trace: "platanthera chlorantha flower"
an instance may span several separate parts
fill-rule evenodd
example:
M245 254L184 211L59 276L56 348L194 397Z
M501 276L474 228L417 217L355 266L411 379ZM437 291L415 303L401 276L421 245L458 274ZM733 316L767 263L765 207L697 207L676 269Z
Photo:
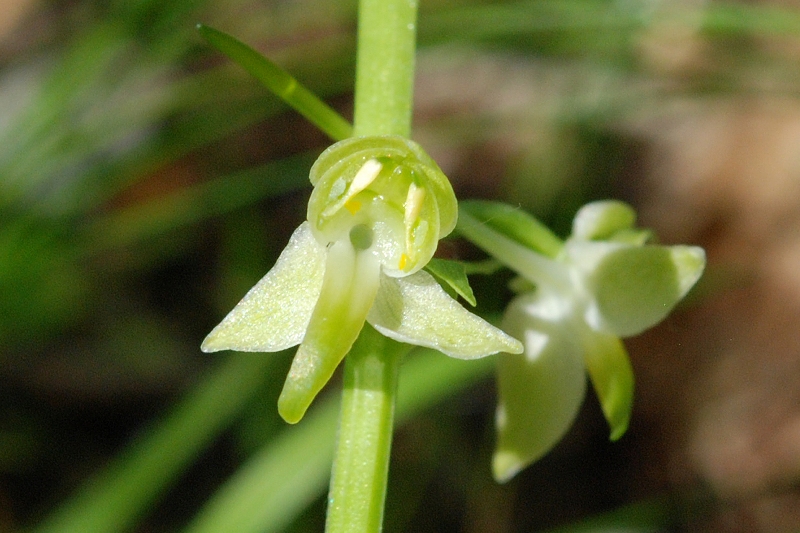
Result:
M620 438L628 426L633 396L634 377L627 353L620 338L635 335L660 322L699 279L705 266L705 253L701 248L689 246L659 246L647 244L650 232L634 228L635 210L619 201L603 201L587 204L576 213L570 238L563 243L533 218L509 206L487 202L462 202L458 231L522 276L515 282L520 292L510 303L503 318L503 330L522 341L526 349L522 355L503 354L498 360L499 401L496 416L498 439L492 466L495 478L502 483L550 450L569 429L585 397L587 371L610 427L612 441Z
M439 239L451 232L457 222L457 202L450 183L432 159L415 143L402 137L355 137L335 144L322 153L309 172L313 189L308 206L307 220L296 230L272 270L254 286L202 343L203 352L226 350L273 352L299 345L277 405L281 415L288 423L298 422L359 335L365 321L386 336L401 342L434 348L452 357L471 359L502 351L521 353L521 343L472 314L447 295L430 274L422 270L434 254Z

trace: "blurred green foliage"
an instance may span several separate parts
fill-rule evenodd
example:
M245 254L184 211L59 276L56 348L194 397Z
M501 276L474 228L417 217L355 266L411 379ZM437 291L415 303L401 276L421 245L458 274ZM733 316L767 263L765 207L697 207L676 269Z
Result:
M304 214L309 164L330 141L288 110L248 75L206 46L194 30L198 21L223 29L260 50L349 117L354 67L355 3L324 0L246 2L123 0L38 3L0 44L0 483L0 531L319 531L336 406L330 399L297 428L285 428L274 413L275 399L289 358L279 355L203 356L198 350L202 337L269 267ZM796 94L800 70L781 49L755 46L757 40L795 38L800 32L800 12L756 5L594 0L480 1L435 0L421 4L419 31L422 78L473 56L535 65L539 77L563 80L522 113L498 114L489 104L418 117L419 131L441 147L477 148L497 137L539 135L490 183L479 181L485 165L455 175L458 194L502 197L527 207L563 231L578 205L613 192L621 160L631 148L608 127L616 120L676 99L765 91ZM489 477L493 399L487 383L491 362L460 363L419 354L403 372L404 415L418 415L400 429L390 485L386 531L532 531L648 496L619 481L626 476L615 467L632 444L606 447L601 418L584 423L585 451L556 452L520 480L500 488ZM655 67L641 52L642 39L671 24L704 43L711 60L678 71ZM681 517L659 500L629 511L647 520L617 520L647 532ZM506 277L475 277L476 298L488 315L503 309ZM469 387L471 393L432 411L430 406ZM454 94L471 80L451 80L445 91Z

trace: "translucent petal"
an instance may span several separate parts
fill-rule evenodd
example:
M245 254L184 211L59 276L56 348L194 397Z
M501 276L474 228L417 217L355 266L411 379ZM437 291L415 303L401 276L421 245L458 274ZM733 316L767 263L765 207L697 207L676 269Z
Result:
M610 238L619 231L632 229L636 219L636 213L634 209L624 202L613 200L591 202L581 207L574 218L571 237L580 240L602 240Z
M353 163L345 161L353 156L360 156L362 165L368 159L384 156L386 143L383 137L350 137L331 146L321 153L310 172L310 182L315 186L326 174L329 170L339 166L339 173L343 168Z
M432 190L438 207L439 223L439 238L443 238L452 232L456 225L458 214L458 204L450 181L432 158L425 153L420 146L414 143L413 149L419 160L419 164L414 170L423 173L426 179L424 185Z
M626 431L629 424L634 394L634 374L624 345L620 339L615 335L593 332L587 328L583 338L585 363L595 391L598 397L604 415L610 427L610 440L618 440Z
M321 289L325 265L325 248L320 246L312 236L308 223L304 221L295 232L273 268L252 288L229 314L207 336L200 348L205 352L228 350L259 352L275 352L299 344L303 338Z
M614 233L609 239L612 242L636 246L642 246L652 241L655 237L653 231L648 229L643 229L632 228L628 229L623 229Z
M368 251L357 252L349 241L339 241L330 246L327 253L325 273L320 295L309 322L305 336L293 360L278 402L279 413L288 423L295 423L299 421L315 397L328 381L357 338L364 324L365 318L374 300L379 285L380 265L376 257Z
M585 315L586 322L595 330L611 333L624 337L638 334L663 320L701 276L705 263L705 254L701 248L685 246L649 246L637 247L604 243L586 243L574 242L569 244L572 263L585 272L584 289L592 298Z
M353 137L336 143L323 152L312 167L309 177L313 186L332 191L337 190L335 182L341 182L342 190L368 159L389 159L401 165L405 166L422 180L421 185L431 190L439 210L439 238L443 237L451 232L455 225L457 216L457 201L450 182L438 166L417 143L399 136L376 136L372 137ZM327 193L318 200L309 201L308 216L309 220L316 219L328 197Z
M429 273L423 270L404 278L392 278L382 274L379 290L372 308L367 316L368 322L384 335L398 341L436 349L452 357L464 359L472 359L503 351L518 353L522 351L522 345L516 340L465 309L447 294Z
M357 225L365 225L373 229L376 243L374 249L381 256L385 274L396 277L404 277L422 268L434 254L439 239L453 229L457 212L456 199L448 180L437 166L416 143L402 137L387 136L350 138L337 143L324 152L312 167L310 177L314 187L308 206L307 215L315 236L322 245L344 239L351 228Z
M560 440L570 427L579 410L585 395L586 379L580 337L552 312L561 304L527 294L514 299L507 309L503 324L505 330L524 341L525 351L522 355L501 354L498 358L498 376L499 400L496 417L498 439L492 465L493 475L498 482L506 482L522 469L545 454Z
M404 243L405 252L399 263L388 260L387 254L383 254L384 258L382 262L386 274L393 277L403 277L422 269L432 258L438 246L440 231L440 218L436 195L427 193L423 193L420 198L418 216L412 220L408 219L404 220L404 233L401 238ZM417 191L427 191L428 189L417 188Z
M687 294L700 278L704 270L706 262L705 250L699 247L682 245L680 246L670 246L670 255L676 270L678 288L681 298Z

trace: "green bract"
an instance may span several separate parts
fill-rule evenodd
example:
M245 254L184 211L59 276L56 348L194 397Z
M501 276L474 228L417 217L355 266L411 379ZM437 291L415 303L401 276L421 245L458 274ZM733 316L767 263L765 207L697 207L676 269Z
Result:
M521 353L522 344L464 309L443 290L428 272L421 270L432 257L440 238L452 231L457 217L457 201L447 178L417 144L400 137L364 137L344 140L328 148L312 166L310 178L314 188L308 205L308 221L301 224L274 266L206 338L201 348L208 352L229 349L243 351L274 352L300 344L279 399L279 413L290 424L298 421L354 343L366 321L384 335L398 341L434 348L456 358L471 359L502 351Z
M616 440L627 430L633 398L634 377L621 337L635 335L661 321L698 280L705 266L705 253L701 248L688 246L657 246L645 244L651 233L634 227L635 210L619 201L604 201L587 204L575 216L571 238L559 245L538 221L520 211L490 202L462 202L458 231L524 277L524 291L511 302L504 315L503 328L526 346L523 355L503 355L498 362L499 403L496 415L498 438L492 469L496 480L503 482L546 453L568 430L582 403L585 394L587 370L611 430L611 440Z

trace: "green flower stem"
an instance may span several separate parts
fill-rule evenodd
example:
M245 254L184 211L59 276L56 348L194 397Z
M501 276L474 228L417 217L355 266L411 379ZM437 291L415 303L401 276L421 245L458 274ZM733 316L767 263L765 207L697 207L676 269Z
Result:
M345 360L345 372L339 431L329 495L326 528L327 533L368 533L381 531L394 417L395 401L400 359L411 348L383 336L366 324L360 336Z
M554 259L560 255L564 247L564 242L550 230L547 226L531 215L527 214L517 206L492 201L478 200L467 200L459 203L459 212L465 213L483 223L488 225L505 236L546 257Z
M570 291L570 283L566 273L557 262L524 246L483 224L463 209L459 211L458 223L456 227L457 231L482 248L510 268L530 281L544 286L553 287L565 292Z
M401 357L410 347L385 338L367 324L345 360L343 394L338 438L333 467L326 524L327 533L365 533L381 531L393 426L395 393ZM395 135L410 137L416 42L417 0L360 0L359 8L354 128L354 136Z
M354 123L354 136L378 135L395 135L409 137L412 111L416 39L417 0L360 0L359 7Z

